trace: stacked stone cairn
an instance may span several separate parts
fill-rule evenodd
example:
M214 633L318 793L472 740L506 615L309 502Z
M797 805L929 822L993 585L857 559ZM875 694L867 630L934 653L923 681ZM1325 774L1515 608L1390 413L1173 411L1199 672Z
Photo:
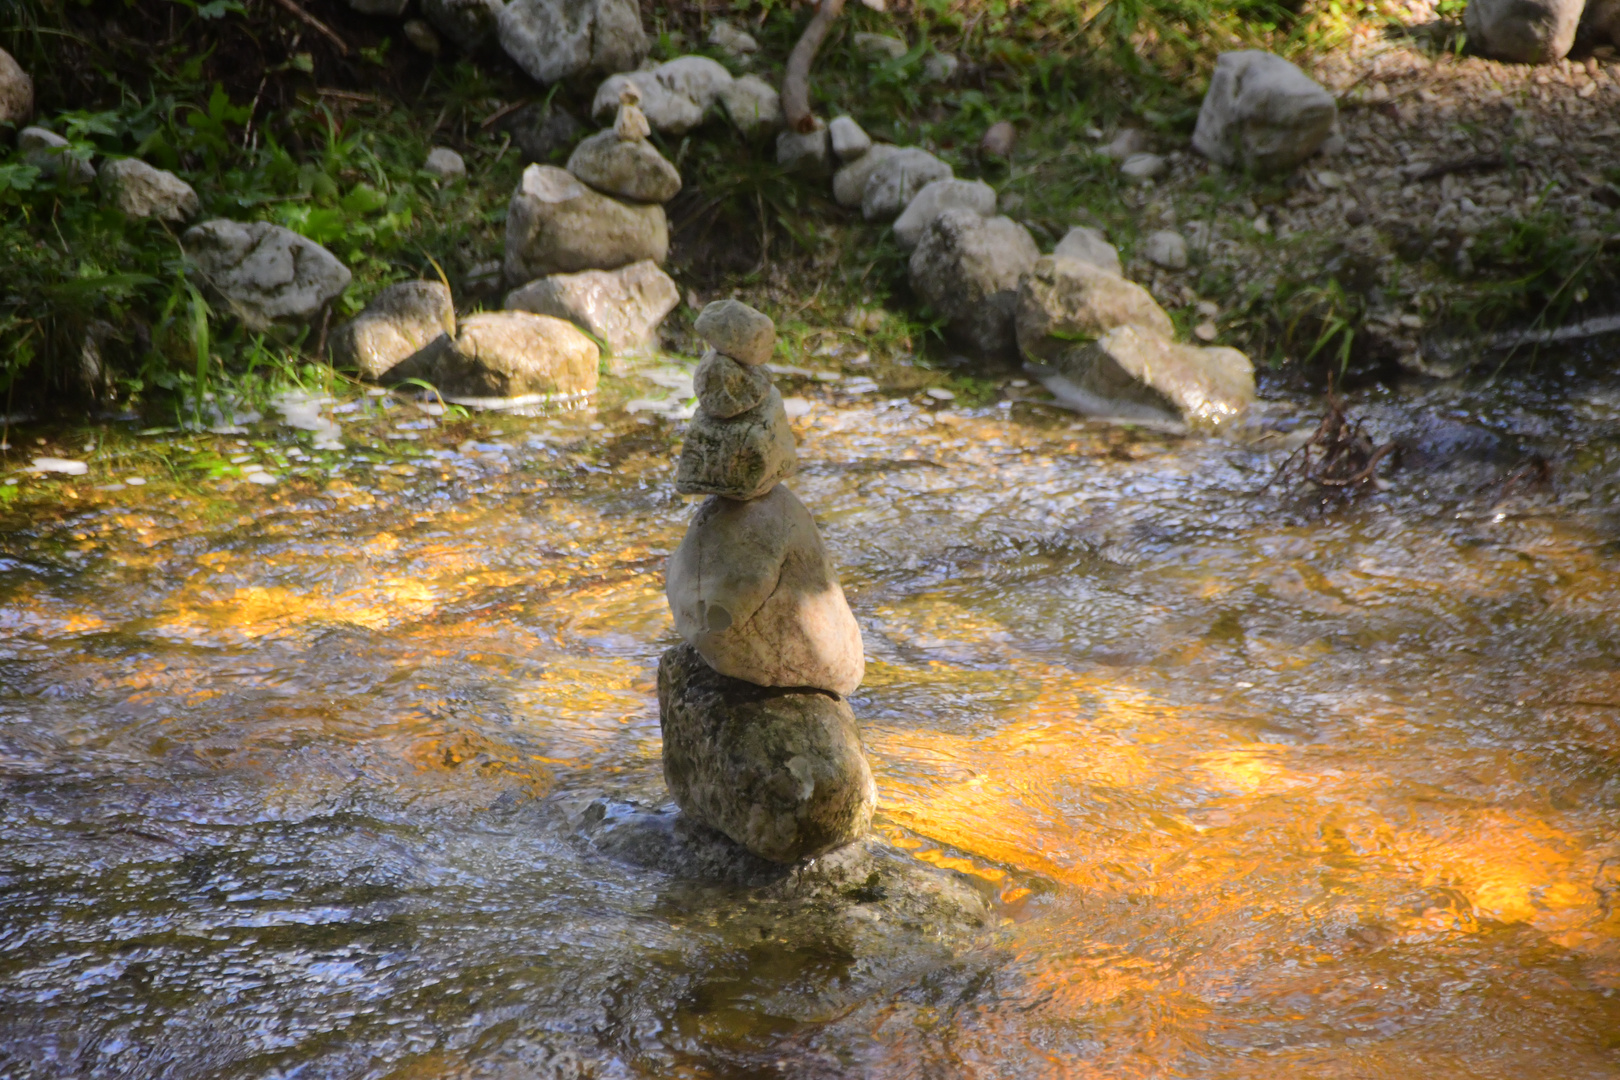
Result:
M647 141L649 125L637 105L637 89L627 84L613 127L582 140L563 169L531 164L509 206L505 265L508 279L519 286L507 295L505 309L456 320L448 288L441 282L408 281L385 289L355 319L336 330L333 357L378 380L423 379L454 400L541 398L554 401L586 396L597 388L601 341L618 357L655 347L657 326L679 301L677 285L659 268L668 251L668 229L662 205L681 190L680 173Z
M693 379L699 401L678 465L677 490L706 497L669 564L666 592L683 643L663 653L658 682L665 778L682 811L762 858L785 864L811 858L856 840L868 829L875 806L875 786L847 697L865 675L861 635L813 518L784 482L796 469L795 445L781 397L763 366L774 348L775 328L767 316L733 299L708 304L696 322L696 331L711 345Z

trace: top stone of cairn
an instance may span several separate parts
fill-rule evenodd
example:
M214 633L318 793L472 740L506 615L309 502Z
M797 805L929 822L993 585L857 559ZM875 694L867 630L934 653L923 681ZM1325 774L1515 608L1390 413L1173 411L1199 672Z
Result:
M748 305L734 299L727 299L708 303L695 322L696 332L719 353L746 365L755 366L765 364L772 355L776 337L774 325L769 317Z

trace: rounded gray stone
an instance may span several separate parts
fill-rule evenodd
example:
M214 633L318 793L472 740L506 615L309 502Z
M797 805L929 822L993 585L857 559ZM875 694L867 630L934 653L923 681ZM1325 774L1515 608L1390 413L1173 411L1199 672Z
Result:
M1211 160L1228 167L1246 169L1259 174L1277 174L1289 171L1318 150L1327 138L1336 118L1336 102L1332 95L1289 61L1262 50L1241 50L1220 55L1200 110L1192 141L1194 148Z
M1109 242L1102 230L1087 226L1075 226L1068 231L1053 250L1053 257L1071 258L1087 263L1115 275L1122 275L1122 265L1116 248Z
M744 365L712 349L705 356L694 374L694 388L702 408L712 416L723 419L735 417L759 405L769 396L772 386L769 374L763 367Z
M551 274L617 268L645 259L661 264L668 255L669 238L667 221L662 206L621 202L593 190L562 169L544 165L530 165L525 171L520 185L511 198L506 228L505 269L508 280L518 284Z
M983 357L1012 357L1017 351L1014 314L1020 277L1035 264L1041 253L1026 228L1004 216L985 218L972 211L958 208L943 211L924 232L909 261L910 279L915 292L949 322L950 331L964 346Z
M1117 326L1135 325L1167 338L1174 337L1174 324L1145 288L1090 263L1061 256L1041 257L1019 281L1016 320L1017 341L1025 356L1037 361L1046 361L1068 349L1077 340L1096 339Z
M334 366L356 368L365 378L378 379L422 350L456 334L456 322L450 290L442 282L420 280L397 283L380 291L355 318L337 327L331 335L329 349Z
M873 170L863 188L861 199L862 215L868 221L890 220L900 213L923 187L935 181L952 177L953 171L950 166L925 150L913 147L901 149L890 155Z
M9 53L0 48L0 122L20 126L32 118L34 106L34 88L32 79Z
M774 349L776 337L774 324L767 315L736 299L723 299L707 304L695 322L694 329L715 350L743 364L758 365L768 361Z
M196 216L200 209L200 202L196 192L190 185L171 172L158 169L138 159L128 158L105 163L99 173L101 190L109 202L127 216L133 218L157 217L168 222L183 222Z
M567 162L567 171L600 192L645 203L666 203L680 191L682 184L680 173L651 143L641 139L623 139L611 128L581 140Z
M677 468L676 488L682 494L711 494L739 500L758 499L796 471L796 447L779 391L773 388L765 400L752 409L731 418L712 417L700 408L690 422Z
M423 166L423 170L445 181L463 178L466 174L465 161L459 153L447 147L435 147L428 153Z
M847 703L831 694L759 687L718 674L687 644L668 650L659 661L658 685L665 779L678 805L697 822L719 831L759 858L786 865L817 856L856 841L868 831L876 804L876 790L854 716Z
M324 306L347 289L353 275L329 250L288 229L263 222L245 223L215 218L190 228L181 237L189 263L188 275L202 284L251 330L266 331L278 324L304 324L318 315Z
M534 394L571 396L591 393L597 386L600 351L594 342L568 321L516 310L475 314L461 320L454 340L442 339L388 371L389 379L418 378L430 383L446 395L503 398Z
M669 563L666 592L678 632L720 673L766 686L807 686L840 694L853 693L865 675L861 633L846 601L828 552L810 513L785 484L778 484L766 495L748 502L714 497L701 506Z

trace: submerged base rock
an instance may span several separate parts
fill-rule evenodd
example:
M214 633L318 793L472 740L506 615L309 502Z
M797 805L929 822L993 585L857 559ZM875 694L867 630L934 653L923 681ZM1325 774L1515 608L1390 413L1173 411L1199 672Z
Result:
M713 497L701 507L669 562L666 593L677 631L718 672L762 686L811 687L843 695L853 692L865 676L862 639L812 515L786 486L779 484L763 497L747 501Z
M852 712L843 700L826 693L764 688L715 673L692 646L683 644L665 652L659 661L658 684L665 779L680 808L699 823L723 833L755 855L775 863L792 863L828 852L856 840L868 830L876 802L876 790Z
M679 291L673 280L651 261L643 260L615 271L589 270L574 274L559 274L540 278L508 294L504 307L564 319L605 341L616 355L645 350L657 344L657 327L679 302Z
M1243 414L1255 396L1253 366L1247 356L1233 348L1182 345L1134 326L1121 326L1103 335L1095 343L1072 346L1052 361L1045 383L1056 397L1086 412L1149 422L1178 424L1219 430Z

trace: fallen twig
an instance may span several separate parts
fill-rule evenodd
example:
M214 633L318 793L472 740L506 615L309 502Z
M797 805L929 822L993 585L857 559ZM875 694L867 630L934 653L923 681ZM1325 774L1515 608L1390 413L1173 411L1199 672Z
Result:
M342 56L346 57L350 56L350 49L346 42L330 27L307 11L294 0L274 0L280 6L330 40Z
M842 12L846 0L821 0L819 7L790 53L783 79L781 98L784 114L788 128L802 134L815 130L816 120L809 106L809 74L816 55L832 24Z

